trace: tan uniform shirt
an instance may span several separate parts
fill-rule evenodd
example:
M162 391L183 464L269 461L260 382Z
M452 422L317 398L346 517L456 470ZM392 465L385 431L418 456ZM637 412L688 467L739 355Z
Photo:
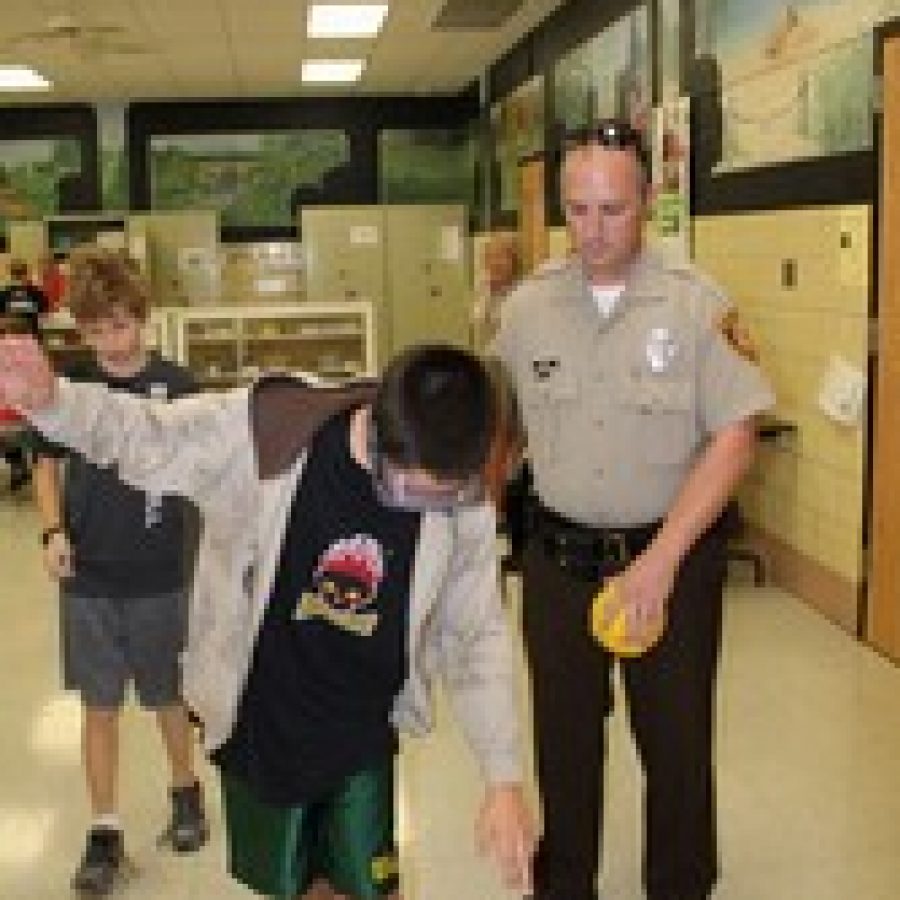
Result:
M644 525L665 515L700 452L719 429L771 407L775 399L759 368L738 354L715 325L728 305L720 291L690 268L667 263L645 250L628 273L625 290L608 319L597 308L579 259L543 271L522 284L505 301L500 330L491 348L511 376L525 428L536 493L547 506L585 526Z

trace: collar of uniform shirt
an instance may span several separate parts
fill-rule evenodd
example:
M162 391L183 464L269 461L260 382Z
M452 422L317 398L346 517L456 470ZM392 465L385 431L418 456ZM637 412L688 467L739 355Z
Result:
M611 316L621 297L625 290L625 283L621 284L604 286L597 286L591 285L590 289L592 297L601 314L607 319Z

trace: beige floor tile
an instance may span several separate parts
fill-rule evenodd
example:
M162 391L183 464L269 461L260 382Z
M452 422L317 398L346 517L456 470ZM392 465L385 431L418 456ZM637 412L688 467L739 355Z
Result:
M736 586L729 592L719 717L721 835L724 876L716 896L722 900L892 900L900 896L900 702L900 671L779 591ZM79 762L78 706L58 689L56 602L54 592L41 572L34 518L29 506L0 495L0 594L5 626L0 633L4 680L0 702L0 899L55 900L69 896L68 879L82 845L86 809ZM478 777L442 698L438 700L440 727L431 738L405 746L401 763L401 835L408 900L505 900L492 871L475 853L472 826L480 796ZM140 873L122 896L135 900L189 900L248 897L223 875L223 849L214 773L203 769L215 826L210 847L196 857L174 858L154 846L165 815L165 781L162 752L151 719L130 707L124 721L122 804L130 851ZM640 898L640 781L624 718L618 714L611 721L607 843L603 883L607 900Z

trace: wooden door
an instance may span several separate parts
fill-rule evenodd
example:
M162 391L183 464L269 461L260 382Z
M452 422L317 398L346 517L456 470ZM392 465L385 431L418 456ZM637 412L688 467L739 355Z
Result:
M545 164L543 159L535 158L522 163L519 169L521 186L520 231L520 242L523 274L530 273L548 257L548 240L545 210Z
M884 47L884 101L879 238L878 356L875 386L875 410L873 440L872 557L868 611L868 639L881 650L900 662L900 252L900 78L900 41L900 36L886 39Z

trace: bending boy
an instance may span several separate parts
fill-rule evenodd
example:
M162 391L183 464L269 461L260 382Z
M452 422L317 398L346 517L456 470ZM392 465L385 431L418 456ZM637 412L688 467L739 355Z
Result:
M270 378L248 389L161 405L54 378L38 347L21 338L0 342L0 399L22 408L42 431L117 469L126 481L193 499L204 513L204 529L184 671L186 699L204 720L207 745L221 767L231 874L261 894L279 898L299 895L324 879L335 891L359 900L395 895L399 888L393 837L392 766L397 729L421 735L431 726L430 683L441 675L488 785L477 828L484 848L494 856L510 887L529 890L533 825L524 801L510 635L500 602L493 508L484 499L482 471L495 426L496 404L492 384L480 361L465 351L439 345L414 347L390 363L380 382L318 388L294 378Z

